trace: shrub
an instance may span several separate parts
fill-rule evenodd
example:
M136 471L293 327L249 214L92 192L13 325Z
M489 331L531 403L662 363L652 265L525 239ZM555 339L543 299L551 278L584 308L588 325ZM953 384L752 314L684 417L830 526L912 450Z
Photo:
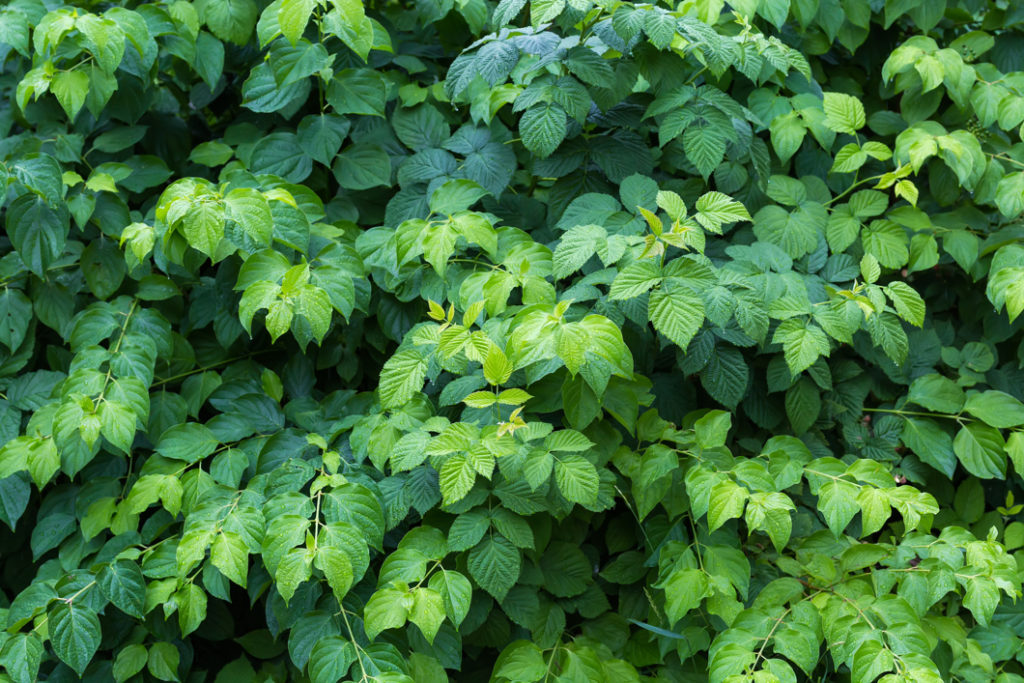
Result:
M353 0L178 0L127 2L8 0L0 10L0 123L5 237L0 238L0 558L0 678L4 681L445 681L568 682L1023 681L1019 477L1024 470L1024 128L1024 4L996 0L684 0L676 6L603 0L436 0L361 4Z

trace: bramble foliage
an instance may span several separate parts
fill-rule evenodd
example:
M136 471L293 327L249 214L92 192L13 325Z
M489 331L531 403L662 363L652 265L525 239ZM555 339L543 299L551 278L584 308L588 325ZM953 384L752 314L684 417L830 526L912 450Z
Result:
M1020 480L1024 466L1024 4L1007 0L703 0L655 4L600 0L435 0L391 3L343 0L144 0L131 2L10 0L0 8L0 176L6 188L0 244L0 681L437 681L556 682L1024 681Z

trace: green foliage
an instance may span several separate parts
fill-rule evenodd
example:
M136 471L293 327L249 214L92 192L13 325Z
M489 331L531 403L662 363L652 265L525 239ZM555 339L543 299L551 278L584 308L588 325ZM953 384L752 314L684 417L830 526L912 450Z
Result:
M574 682L1024 681L1022 597L1024 417L1024 5L984 0L685 0L676 5L584 0L475 0L387 3L350 0L146 0L135 2L11 0L0 7L0 179L4 186L0 256L0 681L416 681Z

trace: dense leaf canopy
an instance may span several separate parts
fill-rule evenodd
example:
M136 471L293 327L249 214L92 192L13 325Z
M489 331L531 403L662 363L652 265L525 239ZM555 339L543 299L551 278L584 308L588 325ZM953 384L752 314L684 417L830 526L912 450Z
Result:
M618 0L7 0L0 8L0 207L0 681L312 681L559 683L1024 682L1024 605L1022 597L1024 410L1024 3L1008 0L696 0L647 4Z

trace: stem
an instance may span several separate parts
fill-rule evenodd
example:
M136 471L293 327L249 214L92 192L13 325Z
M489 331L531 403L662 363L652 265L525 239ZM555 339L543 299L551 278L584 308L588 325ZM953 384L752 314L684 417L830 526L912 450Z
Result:
M919 411L909 411L897 409L875 408L863 408L861 412L874 413L879 413L912 416L930 417L955 420L959 422L967 421L974 422L974 419L960 415L941 413L934 413Z
M166 378L157 379L150 387L156 387L196 374L200 373L238 361L269 353L275 349L263 349L242 355L230 358Z

